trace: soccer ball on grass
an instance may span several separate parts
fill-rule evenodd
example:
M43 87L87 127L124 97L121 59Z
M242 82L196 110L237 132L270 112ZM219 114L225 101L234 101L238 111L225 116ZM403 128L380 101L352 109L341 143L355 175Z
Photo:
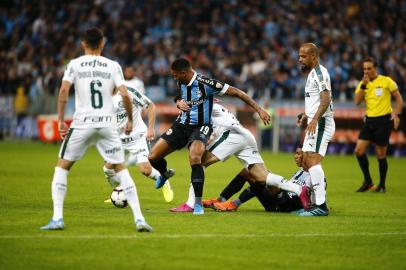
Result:
M128 203L123 190L121 187L117 187L113 189L113 190L110 197L111 198L111 202L117 207L119 208L123 208L127 206Z

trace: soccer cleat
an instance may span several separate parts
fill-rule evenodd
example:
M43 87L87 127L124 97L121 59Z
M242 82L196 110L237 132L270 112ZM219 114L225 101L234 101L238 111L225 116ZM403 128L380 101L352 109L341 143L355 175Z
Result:
M158 189L162 187L168 179L175 175L175 171L173 169L169 169L155 181L155 188Z
M213 204L216 203L220 203L221 201L216 198L214 199L208 199L202 200L202 204L204 206L202 207L209 208L213 207Z
M165 183L167 179L162 176L160 176L155 182L155 188L158 189L162 187Z
M291 214L293 214L297 215L304 212L306 210L302 209L298 209L300 210L292 211Z
M185 203L182 204L177 207L173 208L172 208L168 211L175 212L193 212L194 209Z
M196 215L203 215L204 213L204 209L202 205L203 204L195 203L193 210L193 214Z
M62 217L61 219L54 221L56 220L51 219L51 220L47 225L40 227L40 230L63 230L64 228L64 222Z
M307 210L309 208L310 200L309 191L308 187L304 185L303 187L302 185L301 194L300 192L299 198L301 202L304 209L305 210Z
M164 173L164 177L167 179L168 179L174 176L175 175L175 171L173 169L169 169Z
M169 181L166 181L162 188L163 195L166 202L170 202L172 201L174 196L173 191L170 185Z
M109 198L105 200L104 203L112 203L111 198Z
M329 209L328 211L327 207L322 207L316 206L309 209L309 210L298 213L298 216L310 217L311 216L328 216L329 214Z
M221 212L230 211L235 211L239 208L231 201L227 201L225 202L221 202L215 203L213 204L213 208L217 211Z
M136 228L138 232L153 232L153 228L149 225L147 223L145 220L137 220L136 223Z
M356 191L357 192L365 192L373 189L374 187L374 185L372 183L370 184L364 182Z
M377 186L376 186L374 190L373 191L373 192L378 193L386 193L386 188L379 185Z

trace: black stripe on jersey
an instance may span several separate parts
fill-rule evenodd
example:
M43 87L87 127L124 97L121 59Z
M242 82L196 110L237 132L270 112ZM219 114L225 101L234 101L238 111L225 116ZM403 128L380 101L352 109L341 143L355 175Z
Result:
M302 169L299 174L294 177L297 181L304 172Z
M191 101L192 99L192 86L187 86L187 91L186 95L187 93L186 101ZM189 110L186 114L185 125L189 125L190 123L190 114L191 110Z
M200 126L204 124L204 106L205 102L202 102L202 103L198 105L198 113L197 118L198 116L198 125ZM200 91L202 96L200 97L205 100L206 94L205 86L202 83L198 82L199 89Z

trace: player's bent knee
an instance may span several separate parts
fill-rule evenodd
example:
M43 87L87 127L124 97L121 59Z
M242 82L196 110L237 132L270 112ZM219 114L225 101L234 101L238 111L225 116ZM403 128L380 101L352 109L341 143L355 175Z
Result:
M201 164L202 163L202 159L201 156L195 155L191 156L190 155L189 160L191 165L197 164Z
M363 149L359 148L355 148L354 153L357 157L362 156L365 152Z

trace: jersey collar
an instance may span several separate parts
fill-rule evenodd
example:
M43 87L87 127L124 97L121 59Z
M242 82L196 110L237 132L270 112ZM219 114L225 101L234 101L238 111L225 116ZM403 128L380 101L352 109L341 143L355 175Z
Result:
M196 79L197 75L197 74L195 71L194 74L192 78L188 84L187 85L187 86L191 86L195 79Z

